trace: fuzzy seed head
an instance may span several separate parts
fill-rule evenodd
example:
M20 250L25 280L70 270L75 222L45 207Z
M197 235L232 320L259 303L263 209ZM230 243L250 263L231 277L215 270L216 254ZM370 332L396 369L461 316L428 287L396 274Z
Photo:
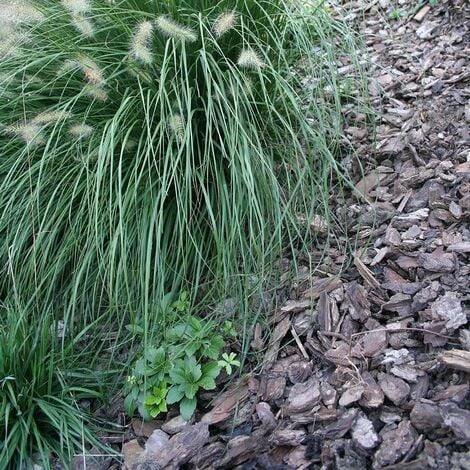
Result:
M52 123L56 123L62 120L64 120L70 117L71 113L67 111L62 111L46 111L39 114L31 120L31 124L42 125L46 125Z
M5 134L18 138L22 140L29 146L36 146L44 143L44 139L41 134L41 128L38 124L32 123L28 123L23 124L19 124L7 127L4 131Z
M149 21L145 21L138 24L136 28L131 42L131 53L134 58L145 63L150 65L153 61L153 55L150 49L153 31L153 24Z
M237 17L236 11L228 11L219 15L213 24L212 29L216 37L218 38L220 37L231 29L232 29L235 24Z
M95 37L94 36L94 29L93 25L90 20L79 14L76 14L72 15L72 22L74 26L77 30L79 32L84 36L91 38Z
M0 14L0 25L14 24L15 25L36 23L44 20L44 15L39 11L27 2L19 0L8 1L8 0L1 5L0 4L1 9Z
M84 91L85 95L89 97L90 99L95 100L101 102L106 102L108 98L108 94L105 89L99 86L88 85L84 87Z
M62 0L62 4L70 13L75 14L79 14L86 13L91 11L91 6L89 0Z
M165 16L159 16L155 21L157 27L160 33L171 38L177 39L190 42L195 42L197 39L197 34L191 29L185 26L181 25L173 20Z
M17 55L21 50L21 46L31 41L30 36L25 32L10 27L10 25L8 25L3 28L0 28L0 58L5 58L9 56L13 56Z
M264 68L265 64L259 56L257 52L250 48L246 49L243 49L240 54L237 63L239 66L248 68L257 69Z
M57 76L61 76L67 73L75 70L79 68L80 68L80 66L77 60L68 59L63 62L63 63L57 71Z
M91 135L94 129L90 126L86 124L82 123L83 124L76 124L72 125L69 129L69 133L70 135L78 140L87 138Z
M104 76L103 72L99 66L92 60L88 57L84 55L79 55L75 62L82 71L88 84L95 85L100 85L104 83Z
M182 142L184 140L185 126L184 120L180 114L176 113L169 118L169 120L168 124L170 129L175 136L178 142Z

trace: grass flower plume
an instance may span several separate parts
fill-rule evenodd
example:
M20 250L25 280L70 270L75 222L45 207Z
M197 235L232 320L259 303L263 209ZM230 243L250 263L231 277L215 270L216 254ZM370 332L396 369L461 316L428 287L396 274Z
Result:
M67 10L73 14L80 14L87 13L91 11L91 5L89 0L62 0L62 4Z
M52 123L56 123L62 120L68 119L71 115L71 113L66 111L44 111L36 116L30 121L34 124L39 125L49 124Z
M159 16L155 21L156 26L160 33L171 38L184 41L193 42L197 41L197 34L191 29L187 27L181 25L176 22L168 17L164 16Z
M27 2L19 0L8 0L5 2L0 3L0 26L3 24L16 24L14 25L37 23L44 20L44 15L37 9L34 6Z
M69 132L74 138L79 139L89 138L93 131L93 127L90 126L82 123L83 124L76 124L72 125L69 129Z
M237 17L236 11L228 11L223 13L219 15L213 24L212 29L216 37L220 37L234 27Z
M265 64L259 56L257 52L250 48L241 50L237 63L237 64L242 67L250 68L255 69L259 69L264 68Z
M132 39L131 46L131 54L136 60L141 61L149 65L153 62L153 55L151 51L151 43L153 32L153 26L152 22L148 21L144 21L137 25Z
M77 30L83 35L89 38L94 38L95 32L92 22L87 18L79 14L73 14L72 17L72 23Z
M180 114L175 113L177 114L172 114L169 120L169 125L170 129L175 136L178 141L182 142L184 138L184 128L185 126L184 121Z
M23 142L29 146L35 146L40 145L44 143L44 139L42 135L42 131L41 126L35 123L29 122L23 124L19 124L6 127L4 131L5 134L20 138Z

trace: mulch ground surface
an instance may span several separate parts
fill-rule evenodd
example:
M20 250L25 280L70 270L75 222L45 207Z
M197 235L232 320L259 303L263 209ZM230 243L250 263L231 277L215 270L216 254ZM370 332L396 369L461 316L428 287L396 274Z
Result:
M272 321L274 329L270 344L263 344L259 335L251 345L264 353L263 370L234 384L217 398L205 414L199 413L191 424L185 424L179 416L171 415L165 420L146 423L133 419L121 447L125 468L132 469L370 469L470 469L470 412L469 407L470 333L468 329L470 288L470 152L469 148L470 96L469 42L470 6L466 0L444 1L433 7L408 1L374 0L370 2L356 1L341 5L342 19L355 26L365 40L371 62L369 87L377 117L375 139L356 123L364 119L353 107L344 109L351 123L344 133L356 150L363 167L361 172L351 163L362 198L353 197L334 208L339 218L348 217L351 231L360 233L353 265L339 278L325 274L310 277L307 270L293 281ZM122 467L108 458L81 458L76 459L75 468L102 469ZM321 273L337 273L344 260L339 249L331 248L322 265ZM346 61L339 69L349 72Z

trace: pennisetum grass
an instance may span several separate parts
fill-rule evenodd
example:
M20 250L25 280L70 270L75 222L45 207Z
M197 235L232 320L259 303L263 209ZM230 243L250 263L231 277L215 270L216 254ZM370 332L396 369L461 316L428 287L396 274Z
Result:
M341 141L341 94L337 67L342 56L354 57L356 43L346 28L335 22L321 6L280 0L250 0L239 2L115 0L54 0L0 1L0 40L11 29L22 39L0 51L0 300L12 297L37 319L53 317L66 325L61 347L80 358L86 341L86 351L93 351L91 367L105 360L113 364L123 349L133 348L125 325L139 323L144 326L144 347L169 324L159 305L166 294L189 289L200 311L229 296L237 300L235 319L243 335L243 349L249 345L250 332L260 310L250 301L253 292L266 289L275 261L283 254L292 255L302 248L307 254L316 237L298 217L308 220L321 213L332 227L335 222L327 210L328 199L349 182L335 156Z

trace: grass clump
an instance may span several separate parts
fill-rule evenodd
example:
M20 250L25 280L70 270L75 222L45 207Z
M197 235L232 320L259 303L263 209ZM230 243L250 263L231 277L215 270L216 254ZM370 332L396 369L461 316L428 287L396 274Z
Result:
M76 404L80 398L96 398L98 394L81 386L71 385L68 370L64 365L57 336L58 332L46 317L30 325L31 318L23 310L10 306L1 306L0 311L0 443L0 469L13 469L32 468L35 463L47 469L52 467L51 457L59 458L64 464L69 464L75 452L83 448L84 443L97 443L84 423L88 422L87 414Z
M0 171L0 258L16 281L21 296L45 305L64 305L65 321L81 327L102 316L104 310L130 318L153 315L161 296L187 282L195 291L202 282L223 295L247 275L259 275L283 247L307 238L305 228L297 221L300 213L305 219L324 211L330 190L328 180L337 168L332 152L338 140L338 95L325 100L324 88L336 89L335 60L339 56L330 41L340 30L320 7L307 15L300 4L254 0L236 4L226 0L214 6L211 2L84 1L72 0L61 2L47 1L22 3L31 16L15 26L29 37L1 62L0 121L3 125ZM93 39L75 28L74 18L80 16L93 26ZM11 277L3 276L1 284L5 293L11 285ZM306 71L316 82L307 87L302 76Z

